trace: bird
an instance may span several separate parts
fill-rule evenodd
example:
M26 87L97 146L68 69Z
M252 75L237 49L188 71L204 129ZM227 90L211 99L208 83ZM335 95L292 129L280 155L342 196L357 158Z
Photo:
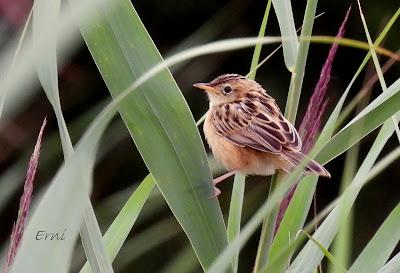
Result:
M253 80L238 74L223 74L207 83L196 83L192 86L207 92L209 100L209 109L205 116L203 129L205 137L215 158L227 169L227 173L213 180L214 188L214 196L218 196L221 192L215 185L232 175L239 172L245 175L253 175L268 176L273 174L278 170L289 173L307 156L301 152L302 146L302 141L296 129L284 116L275 101L260 84ZM303 175L316 175L330 178L330 173L321 165L317 162L310 159L303 171Z

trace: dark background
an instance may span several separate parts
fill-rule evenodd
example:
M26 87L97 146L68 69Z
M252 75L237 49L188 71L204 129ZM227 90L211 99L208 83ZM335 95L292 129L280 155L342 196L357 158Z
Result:
M186 38L221 11L227 12L228 16L213 28L218 34L210 40L217 40L227 38L257 36L267 1L191 1L177 0L159 1L134 1L134 5L143 22L163 56L167 56ZM60 93L63 110L68 123L76 126L69 125L76 141L93 116L77 122L84 113L109 96L108 92L86 47L82 46L60 70ZM105 153L96 168L92 199L95 205L101 204L107 197L140 181L148 173L145 166L120 120L116 119L100 149ZM400 198L399 173L400 162L396 161L363 189L356 202L353 238L353 256L359 253ZM42 90L37 90L36 96L16 116L6 122L0 133L0 175L19 160L27 162L42 120L47 115L49 122L45 138L57 133L56 120ZM174 76L187 100L197 120L207 109L207 98L191 86L195 82L208 81L223 73L248 74L253 48L197 58L176 70ZM334 1L320 0L316 12L325 14L315 21L313 34L335 36L349 5L353 7L347 26L345 37L366 41L356 2L352 1ZM335 59L328 94L329 99L328 114L333 108L367 52L357 49L340 47ZM290 76L284 65L281 50L275 56L259 69L256 78L277 101L282 110L285 105ZM307 64L298 118L298 123L303 115L329 49L329 45L311 44ZM136 272L153 272L159 270L175 254L178 247L187 244L185 237L180 235L132 262ZM3 31L3 46L17 34L29 9L30 1L1 1L0 6L0 20ZM374 39L398 7L398 0L377 1L367 0L362 3L369 30ZM59 142L55 136L54 141L43 148L41 162L39 166L35 191L39 192L54 174L63 159ZM317 208L321 209L337 196L345 157L340 156L326 166L332 175L332 180L322 179L319 184L317 194ZM0 213L2 220L0 226L0 246L4 247L3 243L8 237L17 212L23 181L14 181L21 185ZM245 208L250 214L266 196L268 183L265 178L251 178L246 187ZM252 266L258 238L257 234L245 248L241 257L241 272L249 272ZM165 208L149 219L136 225L132 233L140 233L153 223L170 215L169 209ZM400 40L399 24L395 23L383 46L393 51L397 51ZM292 1L296 27L301 25L306 1ZM280 35L275 13L271 10L267 28L267 35ZM223 209L227 212L232 182L226 182L222 187L223 193L220 198ZM360 161L364 158L375 136L375 131L361 142ZM388 85L399 77L399 65L395 64L384 77ZM399 145L397 138L391 138L382 155ZM104 230L116 214L99 219ZM262 58L269 54L277 45L263 46ZM364 79L363 75L356 83L351 92L352 96L358 91ZM378 82L372 93L373 98L382 92ZM106 149L112 141L118 143L111 149ZM382 56L382 63L388 59ZM125 272L130 272L129 266ZM206 43L200 41L195 44Z

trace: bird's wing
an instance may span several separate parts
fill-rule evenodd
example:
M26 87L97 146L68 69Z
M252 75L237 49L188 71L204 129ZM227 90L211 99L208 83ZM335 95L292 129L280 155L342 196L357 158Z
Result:
M238 146L245 147L249 147L260 151L278 154L283 150L300 151L302 145L301 140L296 130L292 124L284 118L274 100L268 96L264 96L260 98L246 99L229 103L217 107L212 111L211 121L217 132L219 134Z

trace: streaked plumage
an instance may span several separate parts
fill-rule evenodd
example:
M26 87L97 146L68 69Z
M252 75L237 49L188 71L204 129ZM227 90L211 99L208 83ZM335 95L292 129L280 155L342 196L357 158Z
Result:
M201 83L193 85L208 92L211 107L207 113L204 125L204 133L215 157L229 170L239 171L245 174L266 175L271 175L278 169L289 172L305 157L301 152L302 142L294 126L285 119L275 101L258 83L243 76L235 74L226 74L218 77L209 83ZM303 172L310 174L315 174L323 176L330 176L329 172L315 161L310 161Z

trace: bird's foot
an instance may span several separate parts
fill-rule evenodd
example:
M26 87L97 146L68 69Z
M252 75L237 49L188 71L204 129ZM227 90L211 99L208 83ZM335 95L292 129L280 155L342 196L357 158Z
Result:
M237 171L231 171L229 172L214 179L213 178L214 192L211 198L211 199L214 198L218 197L221 193L221 190L214 186L221 182L233 175L237 173Z
M216 198L221 194L221 190L214 186L213 191L213 195L209 198L212 199Z

